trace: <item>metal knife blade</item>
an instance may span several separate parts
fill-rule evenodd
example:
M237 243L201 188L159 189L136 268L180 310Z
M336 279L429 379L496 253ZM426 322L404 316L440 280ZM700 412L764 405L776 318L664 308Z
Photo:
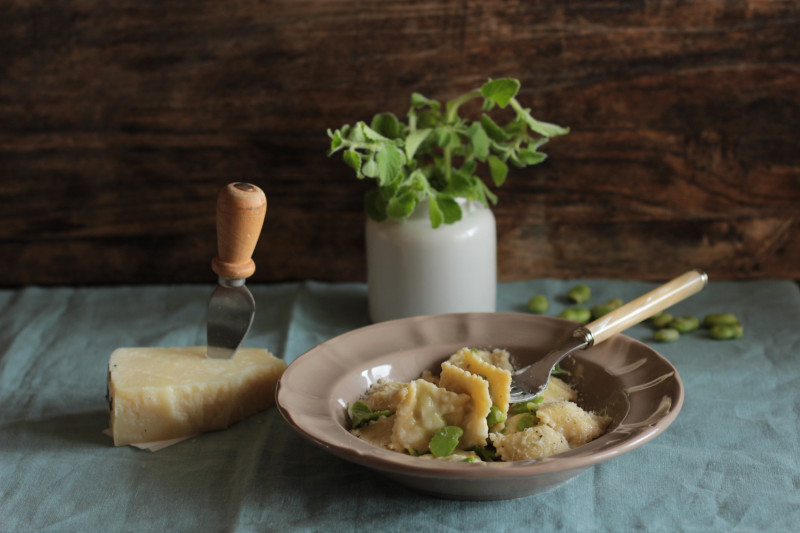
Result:
M252 255L260 233L266 211L266 197L259 187L246 183L231 183L220 192L217 204L217 229L218 255L212 260L212 269L218 274L218 287L212 292L207 311L207 356L213 358L231 358L244 340L252 324L255 312L255 300L245 284L246 279L256 270Z
M220 284L213 292L208 304L207 319L207 355L212 358L231 358L246 336L253 322L255 311L255 302L253 296L244 284L237 286L223 285L222 279ZM225 280L226 283L239 280Z

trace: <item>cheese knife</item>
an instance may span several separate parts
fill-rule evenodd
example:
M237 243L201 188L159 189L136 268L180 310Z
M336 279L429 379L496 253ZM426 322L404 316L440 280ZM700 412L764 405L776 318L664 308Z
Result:
M255 265L252 256L262 228L267 208L267 200L262 190L256 186L248 183L237 182L229 184L219 192L216 216L218 255L212 260L212 270L218 275L218 285L212 294L208 304L207 317L207 355L211 358L227 359L232 357L248 333L255 315L255 300L245 284L246 279L254 273Z

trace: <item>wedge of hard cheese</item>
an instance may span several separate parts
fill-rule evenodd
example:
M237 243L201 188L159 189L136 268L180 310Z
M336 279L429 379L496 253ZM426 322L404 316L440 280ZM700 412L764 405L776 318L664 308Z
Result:
M191 347L157 348L152 347L130 348L119 348L112 353L109 362L108 391L110 414L110 429L116 446L186 437L203 432L223 429L238 421L273 405L277 383L287 364L264 349L240 348L231 359L206 358L206 346Z

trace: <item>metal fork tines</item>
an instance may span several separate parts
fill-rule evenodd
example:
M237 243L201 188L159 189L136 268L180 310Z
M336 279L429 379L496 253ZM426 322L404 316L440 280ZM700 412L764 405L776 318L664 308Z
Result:
M580 327L574 331L568 339L534 363L516 371L512 376L510 403L518 403L530 401L543 392L547 386L552 372L556 365L569 355L576 351L590 347L594 341L591 331L584 327Z

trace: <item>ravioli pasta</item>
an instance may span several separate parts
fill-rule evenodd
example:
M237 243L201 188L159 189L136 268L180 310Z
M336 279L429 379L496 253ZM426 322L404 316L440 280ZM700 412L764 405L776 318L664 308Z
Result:
M523 405L510 405L511 373L513 369L506 350L481 350L462 348L442 364L439 377L427 372L409 384L383 379L369 388L360 401L368 411L377 415L350 430L354 435L374 445L390 450L429 459L475 462L489 460L514 461L544 457L567 451L587 443L603 434L610 423L609 417L586 411L577 404L577 391L567 382L552 375L548 385L536 402ZM452 454L436 457L430 450L430 443L438 431L450 425L460 428L460 437Z

